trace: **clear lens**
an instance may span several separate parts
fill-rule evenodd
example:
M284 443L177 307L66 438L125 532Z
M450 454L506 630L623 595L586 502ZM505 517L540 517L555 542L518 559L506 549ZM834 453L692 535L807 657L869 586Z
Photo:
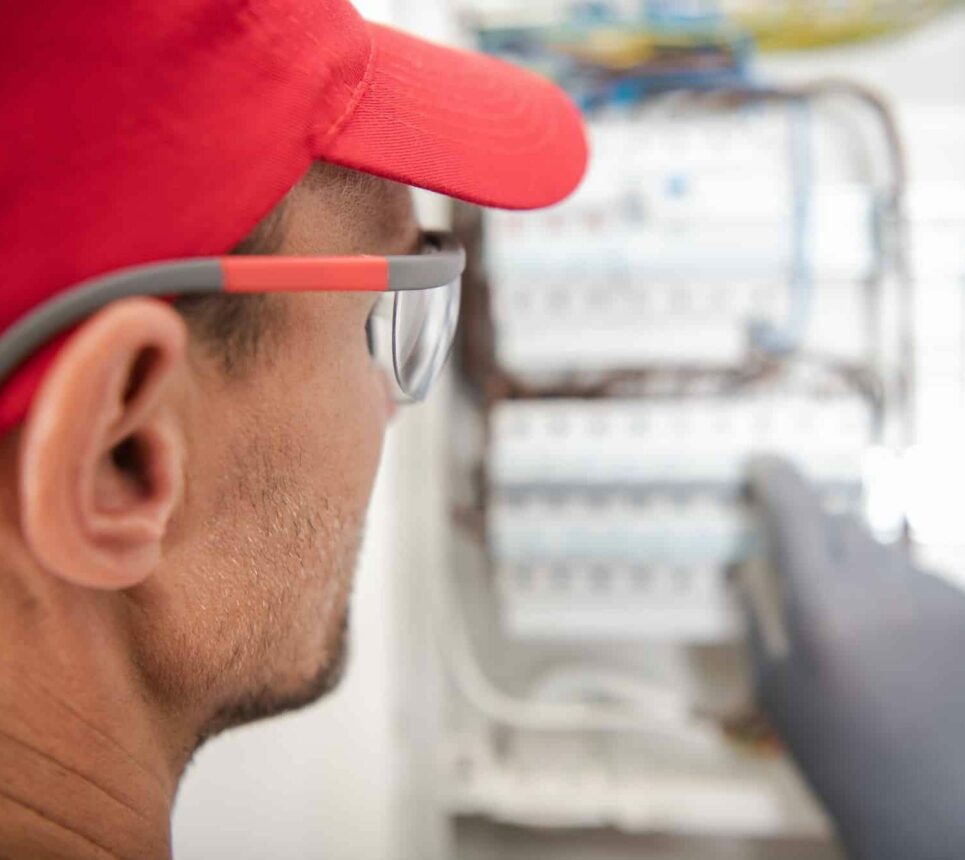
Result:
M370 354L376 363L385 374L392 390L393 398L398 401L405 400L405 394L400 389L396 378L393 355L393 323L395 308L395 293L384 293L379 296L366 323L366 332Z
M442 287L420 290L396 292L393 325L393 358L395 377L399 387L409 400L422 400L439 374L449 354L458 320L461 292L459 280Z

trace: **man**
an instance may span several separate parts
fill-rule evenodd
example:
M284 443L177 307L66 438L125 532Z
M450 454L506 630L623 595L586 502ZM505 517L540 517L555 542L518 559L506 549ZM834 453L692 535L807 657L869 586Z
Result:
M479 203L519 208L545 206L567 196L583 174L586 156L581 120L573 105L550 83L489 59L444 49L362 21L345 0L122 0L89 4L63 2L6 5L0 15L4 36L0 97L6 130L0 163L0 225L5 285L0 291L0 655L0 858L169 857L169 815L179 778L195 747L213 732L310 702L336 683L356 548L394 394L422 397L446 353L455 320L462 255L447 237L423 237L413 215L409 184Z

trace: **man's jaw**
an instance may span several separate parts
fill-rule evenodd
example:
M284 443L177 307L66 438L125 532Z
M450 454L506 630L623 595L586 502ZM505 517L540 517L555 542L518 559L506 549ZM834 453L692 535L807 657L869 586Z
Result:
M291 686L280 683L275 686L267 685L248 692L219 706L202 726L198 734L195 749L200 748L207 740L229 729L303 708L318 701L336 688L344 677L350 649L348 612L346 608L332 647L327 650L328 659L323 661L314 675Z

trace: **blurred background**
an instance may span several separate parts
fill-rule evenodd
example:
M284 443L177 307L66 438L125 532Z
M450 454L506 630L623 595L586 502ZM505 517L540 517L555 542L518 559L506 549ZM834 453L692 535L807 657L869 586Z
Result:
M909 535L924 562L965 583L965 457L965 5L928 0L356 0L365 16L520 62L563 83L588 114L593 157L580 192L560 207L535 214L488 213L420 194L424 224L457 228L470 251L460 335L448 376L426 405L404 411L391 434L372 509L354 603L351 670L336 695L303 712L233 732L201 750L181 790L173 826L177 858L353 858L363 860L694 858L839 858L829 825L752 703L733 570L756 561L760 541L740 491L747 457L763 450L787 455L818 484L829 506L861 512L883 541Z

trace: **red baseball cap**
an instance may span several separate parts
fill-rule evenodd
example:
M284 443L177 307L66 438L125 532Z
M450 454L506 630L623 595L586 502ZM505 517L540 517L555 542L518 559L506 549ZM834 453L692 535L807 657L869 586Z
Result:
M41 302L85 279L117 268L154 260L220 254L235 246L318 159L488 206L526 210L556 203L574 190L585 170L587 151L581 116L566 95L549 81L491 58L435 45L363 20L345 0L47 0L0 5L0 109L5 121L0 157L0 230L4 283L0 291L0 333ZM56 350L54 344L22 366L0 390L0 433L24 419L32 394Z

